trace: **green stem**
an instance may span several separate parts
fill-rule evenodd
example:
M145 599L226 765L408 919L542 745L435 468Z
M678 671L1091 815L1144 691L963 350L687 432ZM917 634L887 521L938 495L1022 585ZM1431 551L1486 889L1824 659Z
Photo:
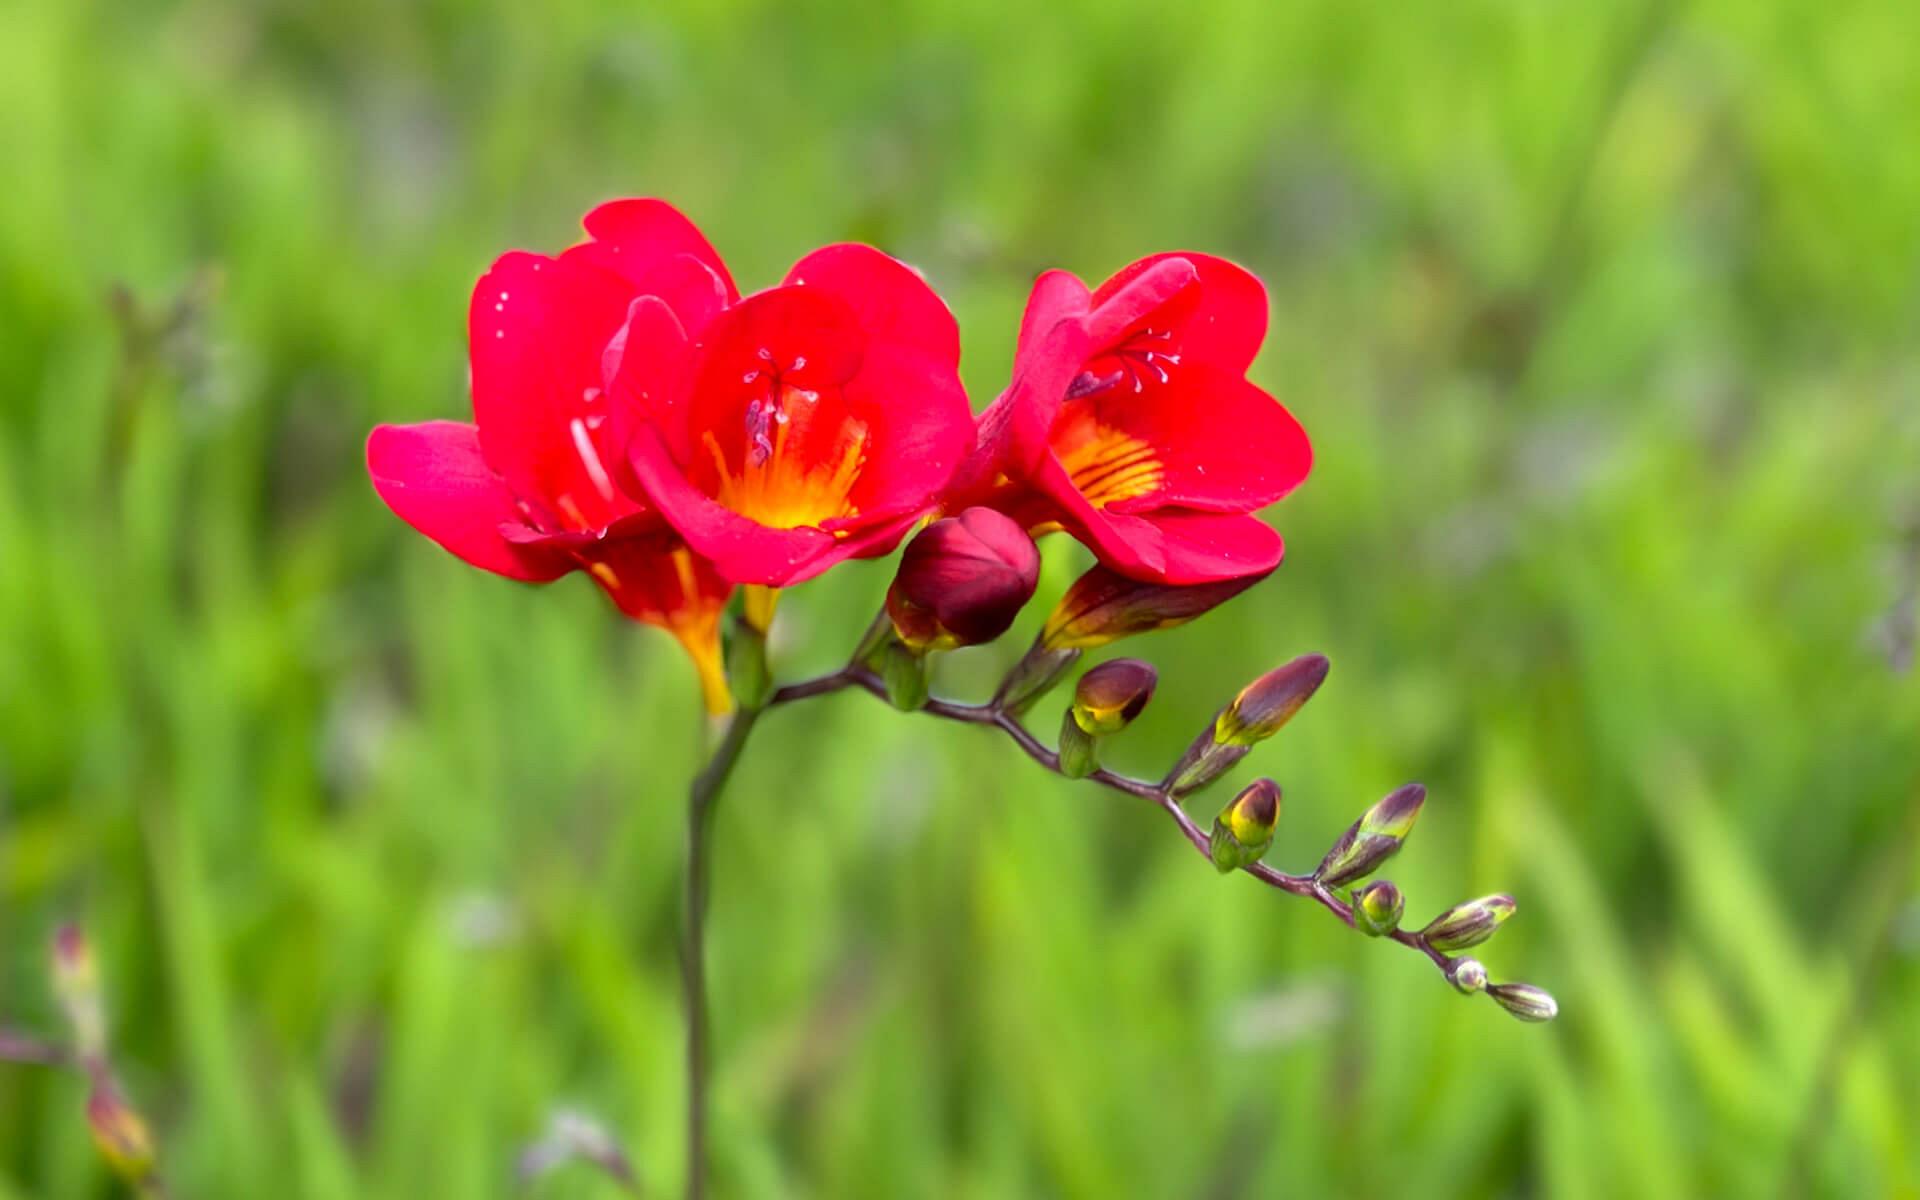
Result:
M716 803L762 710L750 707L740 709L732 719L712 757L689 789L687 858L682 973L687 1025L686 1062L687 1136L687 1200L704 1200L707 1190L709 1027L706 975L705 929L710 885L711 831Z

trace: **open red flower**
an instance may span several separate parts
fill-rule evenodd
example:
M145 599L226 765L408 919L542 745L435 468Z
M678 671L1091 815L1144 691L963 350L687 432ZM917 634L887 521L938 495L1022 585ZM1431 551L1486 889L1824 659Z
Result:
M474 424L440 421L375 428L367 444L368 465L376 491L397 515L464 561L510 578L544 583L580 568L588 571L626 616L670 631L693 657L712 711L728 707L718 625L732 586L663 521L624 468L626 444L644 413L644 398L610 384L608 367L617 363L631 325L657 311L679 329L697 332L738 296L722 262L696 228L668 204L644 198L603 204L584 219L590 240L555 257L514 251L500 258L475 287L468 320Z
M1279 534L1250 514L1287 494L1308 475L1312 452L1305 433L1286 409L1244 377L1268 327L1265 290L1255 277L1225 260L1194 253L1155 255L1130 265L1091 293L1072 273L1050 270L1037 281L1023 319L1011 386L980 418L980 446L959 474L949 506L990 503L1036 529L1065 527L1117 572L1149 581L1188 584L1260 574L1275 568L1284 550Z
M638 430L629 447L631 467L651 500L686 541L733 582L778 587L801 582L846 559L887 554L930 508L974 438L970 409L957 375L958 331L946 307L911 268L867 246L835 244L802 258L779 285L720 311L700 332L674 320L663 306L637 306L626 330L614 386L641 397L653 420Z

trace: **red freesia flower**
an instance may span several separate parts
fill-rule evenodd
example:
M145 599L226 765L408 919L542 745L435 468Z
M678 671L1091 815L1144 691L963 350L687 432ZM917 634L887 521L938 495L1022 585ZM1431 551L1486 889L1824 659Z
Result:
M665 523L624 468L626 444L644 414L644 400L612 379L634 324L665 322L696 333L738 296L726 269L700 232L671 206L657 200L625 200L596 208L584 221L591 239L554 257L515 251L500 258L476 286L468 319L474 424L442 421L374 428L366 452L375 490L397 515L464 561L510 578L544 583L580 568L588 571L627 616L671 631L695 661L711 711L729 707L720 653L719 620L733 586Z
M1049 271L1037 280L1022 323L1011 386L980 418L980 446L959 474L949 506L990 503L1036 529L1064 528L1095 550L1103 563L1131 577L1158 582L1190 584L1264 573L1276 567L1284 550L1279 534L1250 514L1289 493L1309 472L1312 451L1304 432L1283 406L1244 377L1268 327L1265 290L1255 277L1231 263L1199 253L1151 256L1129 266L1092 292L1070 272Z
M957 375L958 331L949 310L912 269L867 246L835 244L800 259L782 284L721 310L704 328L690 327L664 305L637 304L626 328L613 380L616 392L640 397L652 420L639 428L629 447L631 467L653 503L692 547L734 582L779 587L805 581L844 559L887 554L930 508L974 439L971 412Z

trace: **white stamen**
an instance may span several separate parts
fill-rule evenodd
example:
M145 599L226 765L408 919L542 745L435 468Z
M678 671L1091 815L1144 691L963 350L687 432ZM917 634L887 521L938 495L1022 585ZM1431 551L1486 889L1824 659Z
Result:
M612 501L615 495L613 483L593 445L586 426L580 418L574 418L570 424L572 434L579 457L593 484L605 500Z

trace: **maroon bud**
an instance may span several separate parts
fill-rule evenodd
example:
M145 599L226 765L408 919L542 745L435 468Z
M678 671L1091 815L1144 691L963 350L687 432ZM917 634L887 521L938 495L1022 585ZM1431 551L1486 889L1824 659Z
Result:
M887 597L887 611L901 640L917 651L952 648L992 641L1006 631L1035 590L1039 566L1038 549L1021 525L997 511L977 506L927 526L908 546Z
M1171 627L1191 621L1237 595L1266 576L1262 574L1197 585L1172 585L1134 580L1097 564L1072 584L1044 625L1040 645L1047 649L1084 649L1102 646L1120 638Z
M1091 735L1107 735L1118 732L1139 715L1151 698L1157 682L1157 671L1152 665L1139 659L1123 658L1103 663L1086 672L1078 682L1071 711L1081 729Z

